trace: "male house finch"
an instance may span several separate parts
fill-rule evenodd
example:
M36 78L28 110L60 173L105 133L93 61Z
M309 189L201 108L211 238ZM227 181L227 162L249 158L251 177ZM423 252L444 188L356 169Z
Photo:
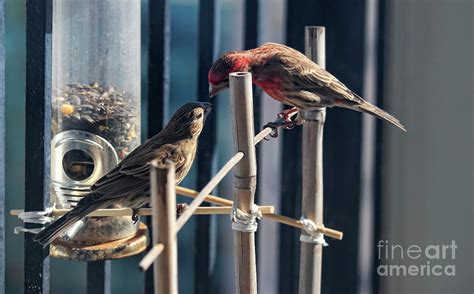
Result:
M186 175L190 169L196 153L198 138L203 128L206 116L212 108L210 103L188 103L181 107L172 117L167 125L156 135L135 149L113 169L95 183L90 190L90 194L79 201L76 207L34 236L33 240L45 245L51 243L73 224L94 211L103 208L116 204L134 209L133 219L137 220L136 209L150 202L150 168L149 163L154 160L164 163L169 160L175 164L176 176L176 183L180 182Z
M208 79L210 86L209 91L210 97L214 96L229 85L228 75L233 72L252 72L253 83L260 87L271 97L283 103L294 107L279 114L285 119L285 123L276 126L289 126L303 123L300 119L293 123L289 118L290 114L298 111L337 106L367 113L389 122L405 131L405 127L392 115L366 101L349 89L332 75L298 51L284 45L273 43L267 43L257 48L236 52L228 52L222 55L212 66L208 75Z

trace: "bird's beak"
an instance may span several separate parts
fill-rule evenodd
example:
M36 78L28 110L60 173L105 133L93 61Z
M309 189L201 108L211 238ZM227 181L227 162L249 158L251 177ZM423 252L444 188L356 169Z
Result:
M212 104L210 104L212 103L202 102L200 103L204 111L204 118L206 118L211 111L212 109Z
M225 88L223 87L215 86L211 84L209 84L209 97L211 98L215 96Z

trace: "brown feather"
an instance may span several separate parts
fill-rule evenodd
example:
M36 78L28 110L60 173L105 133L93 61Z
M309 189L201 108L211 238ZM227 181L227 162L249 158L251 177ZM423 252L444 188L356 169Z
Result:
M214 64L209 73L209 83L219 88L228 87L228 74L232 71L251 71L253 82L259 86L268 94L275 99L299 109L314 109L322 107L342 107L365 112L385 120L404 130L406 129L397 119L388 113L364 100L353 92L335 77L303 54L298 51L287 46L275 43L267 43L257 48L239 52L229 52L225 54Z
M112 205L119 205L134 208L140 207L149 201L150 187L149 178L150 168L149 164L153 159L162 162L171 161L175 164L176 172L176 183L180 182L186 175L190 169L196 153L198 139L204 125L206 112L211 109L209 103L188 103L180 108L173 116L163 130L134 150L113 169L100 179L91 187L89 195L81 200L74 209L50 225L34 237L34 240L46 245L53 241L71 225L94 210Z

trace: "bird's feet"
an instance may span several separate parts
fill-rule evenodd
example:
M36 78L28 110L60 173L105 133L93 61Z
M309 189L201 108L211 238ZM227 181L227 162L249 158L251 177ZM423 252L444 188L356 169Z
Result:
M278 113L278 117L284 120L285 123L288 123L293 121L291 118L294 114L298 112L298 109L295 107L288 109L281 111L283 112Z
M131 217L134 224L136 224L138 222L139 218L138 211L140 210L137 208L132 208L132 217Z
M269 127L273 129L272 133L270 133L270 137L274 138L278 137L278 128L292 129L295 125L299 124L296 120L292 120L293 115L298 112L298 108L294 107L290 109L287 109L279 113L278 114L278 118L276 121L267 123L263 128L265 128Z
M184 211L185 211L188 206L186 203L179 203L177 204L176 205L176 216L179 217L181 216Z
M264 129L268 127L272 128L272 133L271 131L270 135L272 138L277 138L278 136L278 128L292 129L295 125L296 123L290 120L291 121L286 121L282 118L280 118L276 120L277 121L266 123L263 127Z

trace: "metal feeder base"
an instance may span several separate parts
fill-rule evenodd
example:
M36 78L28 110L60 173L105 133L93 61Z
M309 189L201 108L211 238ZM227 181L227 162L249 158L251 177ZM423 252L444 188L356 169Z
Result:
M146 225L140 222L139 227L135 235L130 237L125 238L97 245L82 245L77 243L62 241L53 242L50 246L50 256L64 260L75 261L97 261L113 259L118 259L136 255L142 252L146 249L148 242L148 237L147 235L148 229Z

